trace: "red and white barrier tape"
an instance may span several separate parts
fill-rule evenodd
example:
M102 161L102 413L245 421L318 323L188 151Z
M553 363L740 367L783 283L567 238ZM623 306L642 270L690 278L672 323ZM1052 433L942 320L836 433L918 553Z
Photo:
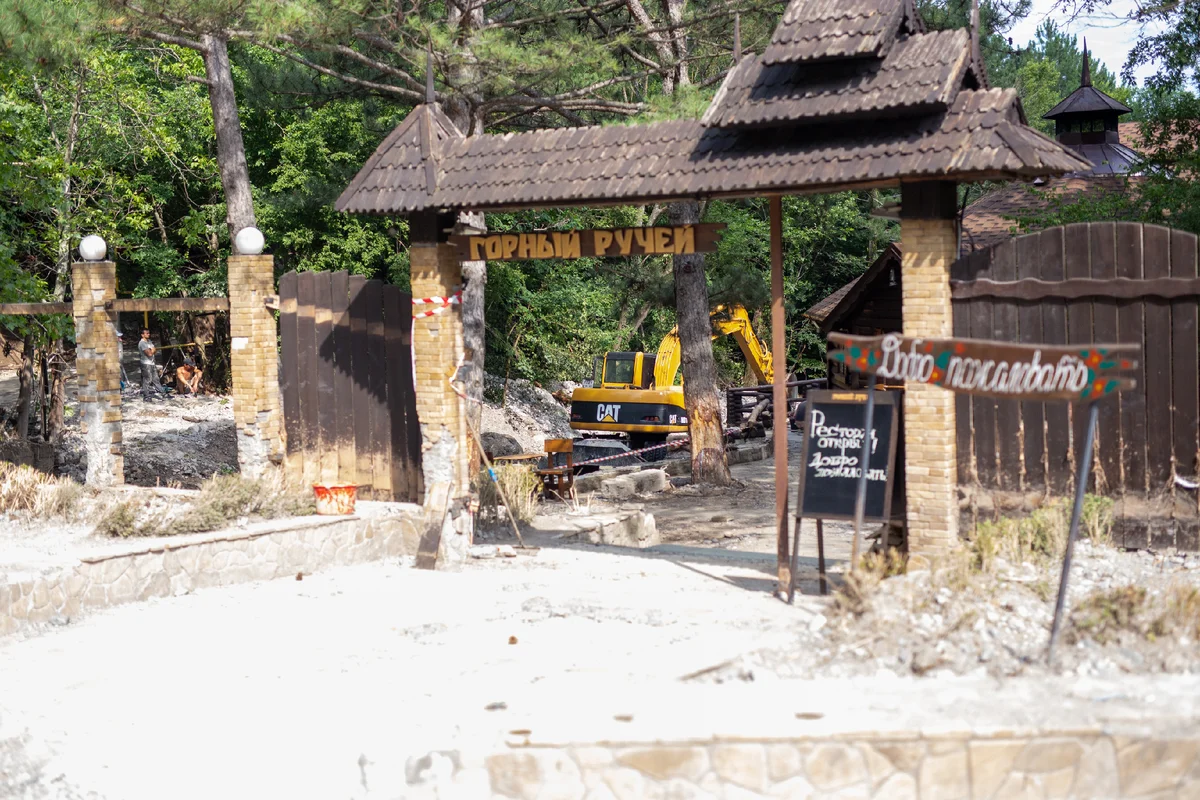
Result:
M664 448L681 447L690 443L690 439L684 439L674 442L669 442L638 449L601 457L580 462L573 462L574 467L586 466L630 456L636 455Z
M448 297L439 297L415 298L411 301L414 307L413 317L426 317L441 313L454 304L461 304L461 299L462 291L460 290ZM431 310L423 311L419 311L415 308L424 305L432 305L437 306Z

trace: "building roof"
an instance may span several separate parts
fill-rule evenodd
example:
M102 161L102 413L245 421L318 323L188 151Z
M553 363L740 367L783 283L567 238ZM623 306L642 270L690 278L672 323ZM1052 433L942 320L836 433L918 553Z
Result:
M1074 200L1092 193L1123 191L1125 187L1124 178L1113 175L1100 175L1085 173L1049 180L1040 186L1016 182L1008 184L988 193L967 207L962 218L960 253L965 254L975 250L987 248L1020 233L1017 219L1021 216L1049 210L1053 196Z
M808 62L869 56L884 56L894 42L895 34L907 21L920 20L910 5L902 0L791 0L763 55L764 63L773 64Z
M1027 127L1014 90L989 89L973 58L973 44L962 31L925 34L910 0L791 0L767 54L744 59L727 79L704 122L688 120L626 126L545 129L526 133L462 136L434 105L420 106L380 146L336 202L336 209L356 213L403 214L426 210L510 210L568 204L597 205L784 192L825 191L895 185L902 180L970 180L1028 178L1086 169L1088 165L1066 148ZM868 116L878 117L880 124L860 124Z
M882 60L857 60L835 65L783 64L768 65L762 57L746 56L730 74L703 118L705 125L728 126L755 125L784 121L864 119L902 111L931 111L947 109L963 83L964 72L972 65L967 31L959 29L901 37ZM809 80L802 80L805 72L814 73Z
M1055 119L1069 115L1086 114L1120 114L1131 113L1131 109L1103 92L1096 89L1092 86L1090 70L1090 59L1085 38L1083 50L1080 86L1043 116L1047 119Z
M1091 86L1081 86L1044 115L1044 119L1055 119L1069 115L1080 114L1114 113L1119 114L1131 113L1131 109L1103 92Z
M901 252L897 243L890 243L866 271L808 309L802 316L815 322L822 333L827 333L843 318L852 311L878 278L901 259Z

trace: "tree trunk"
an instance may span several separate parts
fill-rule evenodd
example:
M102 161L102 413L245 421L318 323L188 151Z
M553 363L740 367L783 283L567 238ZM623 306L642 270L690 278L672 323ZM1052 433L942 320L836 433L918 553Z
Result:
M231 244L239 231L256 225L247 163L226 41L222 36L206 35L202 37L203 55L216 137L218 165L227 206L227 219ZM231 245L235 252L237 245Z
M469 423L477 433L482 433L482 407L484 384L486 340L485 311L485 292L487 280L486 261L468 261L461 264L464 287L461 304L463 330L464 360L459 376L469 399L465 409ZM441 107L461 133L468 136L482 132L482 120L476 118L473 108L477 107L482 98L474 94L466 95L478 82L478 71L471 49L472 35L485 23L483 3L462 4L452 2L447 5L447 23L456 33L456 41L462 49L460 56L450 60L448 83L459 90L444 98ZM459 212L457 224L483 231L487 230L484 214L480 212ZM473 435L468 444L470 478L474 478L480 467L482 455Z
M49 365L49 413L47 426L44 435L46 441L57 442L65 426L65 381L63 349L63 339L55 340L53 348L48 357Z
M35 352L34 335L30 333L25 336L23 349L22 364L19 374L19 389L17 410L16 431L19 439L27 439L29 431L29 422L32 404Z
M709 302L702 254L674 256L674 273L677 323L681 346L681 362L686 411L688 416L692 458L692 480L696 483L728 485L731 481L724 444L716 366L712 350ZM698 205L694 200L671 204L668 208L668 216L672 225L696 224L700 222Z

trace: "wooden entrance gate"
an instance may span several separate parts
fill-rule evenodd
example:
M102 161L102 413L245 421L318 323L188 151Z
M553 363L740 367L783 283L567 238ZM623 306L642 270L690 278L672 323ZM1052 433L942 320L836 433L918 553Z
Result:
M397 287L343 272L289 272L280 279L281 370L280 375L287 446L286 469L307 483L337 483L358 485L360 498L420 502L422 493L420 462L420 433L416 411L411 348L412 298Z
M1171 489L1175 475L1194 479L1200 469L1200 348L1197 334L1200 296L1196 235L1153 225L1108 222L1073 224L1019 237L960 258L951 268L954 336L1029 343L1086 345L1098 341L1137 343L1145 354L1134 373L1138 388L1101 403L1091 490L1109 494L1158 493ZM1074 455L1086 426L1086 415L1076 406L957 396L958 481L1001 490L1049 489L1056 494L1073 491Z

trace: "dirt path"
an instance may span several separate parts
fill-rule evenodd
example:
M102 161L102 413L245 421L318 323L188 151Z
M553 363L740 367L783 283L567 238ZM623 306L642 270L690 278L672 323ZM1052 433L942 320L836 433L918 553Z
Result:
M708 489L701 491L684 487L644 500L644 510L653 514L664 543L670 545L688 545L749 553L768 554L773 558L776 551L774 476L774 458L737 465L730 470L738 485L725 489ZM828 522L824 524L826 553L831 569L849 557L853 526L846 523ZM789 507L794 515L801 443L801 437L793 431L789 436ZM804 520L800 545L802 565L814 565L817 554L815 521Z

